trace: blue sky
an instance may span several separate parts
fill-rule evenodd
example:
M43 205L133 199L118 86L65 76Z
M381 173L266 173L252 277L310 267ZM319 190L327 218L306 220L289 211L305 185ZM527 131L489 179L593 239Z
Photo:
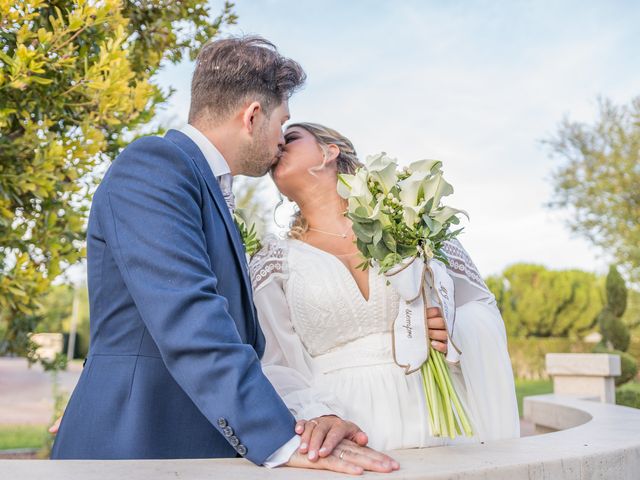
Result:
M608 258L579 238L572 237L562 222L563 212L551 212L543 207L551 196L550 177L557 162L549 158L541 140L550 136L564 116L587 123L595 118L598 94L625 103L640 92L640 1L371 1L237 0L238 25L225 30L232 34L260 34L277 44L281 52L298 60L308 73L307 86L290 101L292 119L325 123L351 138L361 157L384 150L404 163L423 158L443 159L447 178L457 190L448 203L469 211L472 219L461 239L484 274L498 273L507 265L521 261L541 263L553 268L580 268L603 272ZM160 84L177 90L161 119L165 124L178 127L186 122L192 62L166 68L159 77ZM218 11L223 2L211 2L214 11Z

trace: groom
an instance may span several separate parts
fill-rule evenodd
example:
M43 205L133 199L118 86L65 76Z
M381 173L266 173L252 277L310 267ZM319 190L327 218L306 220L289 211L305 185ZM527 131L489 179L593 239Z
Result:
M328 418L324 429L333 432L331 450L340 440L339 455L326 456L312 462L297 452L300 440L294 431L295 419L261 371L260 358L264 350L264 338L256 320L243 246L233 219L232 175L263 176L278 159L283 144L282 125L289 119L288 98L305 81L305 74L298 63L281 56L272 44L258 37L224 39L207 44L199 55L192 82L192 94L188 126L181 131L170 130L165 137L145 137L130 144L112 164L94 196L87 233L88 276L91 312L91 351L61 423L52 452L52 459L203 458L243 456L257 465L275 466L284 464L357 473L365 469L390 472L393 460L342 438L355 438L358 428L335 417L323 417L332 412L317 412L316 426Z

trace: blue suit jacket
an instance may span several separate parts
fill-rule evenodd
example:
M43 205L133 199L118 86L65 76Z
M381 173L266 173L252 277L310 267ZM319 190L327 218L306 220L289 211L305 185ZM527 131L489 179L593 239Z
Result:
M51 454L54 459L95 459L231 457L240 454L259 465L293 436L295 420L262 372L259 359L264 350L264 338L257 323L243 245L214 175L198 147L185 135L172 129L165 137L144 137L130 144L113 163L94 195L87 233L88 274L91 317L90 355L66 410Z

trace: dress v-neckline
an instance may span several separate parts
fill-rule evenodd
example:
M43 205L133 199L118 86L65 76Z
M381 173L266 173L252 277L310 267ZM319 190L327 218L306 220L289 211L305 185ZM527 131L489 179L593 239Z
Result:
M368 305L371 301L372 295L371 268L367 269L367 277L368 297L365 296L352 273L346 265L335 255L315 246L303 241L296 239L291 239L328 257L337 262L349 278L352 284L359 293L359 295L363 302Z

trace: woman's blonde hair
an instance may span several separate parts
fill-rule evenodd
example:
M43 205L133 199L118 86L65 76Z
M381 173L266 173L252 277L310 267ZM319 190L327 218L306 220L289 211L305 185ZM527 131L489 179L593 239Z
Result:
M325 167L326 159L329 145L335 145L339 148L339 153L336 161L336 165L338 174L354 174L357 169L363 165L358 158L354 147L350 140L335 130L319 124L306 122L290 124L287 129L295 127L303 129L313 136L325 155L325 160L322 165L311 170L315 171L320 170ZM302 215L300 211L297 211L292 218L288 235L290 238L301 239L308 230L308 224L306 220Z

